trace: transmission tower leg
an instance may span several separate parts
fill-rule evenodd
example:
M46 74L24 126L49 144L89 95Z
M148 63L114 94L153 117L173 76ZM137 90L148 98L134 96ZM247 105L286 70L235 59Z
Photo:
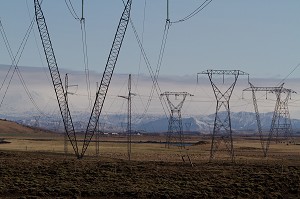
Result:
M278 123L278 120L279 112L278 112L280 104L280 99L281 93L282 92L278 91L274 94L276 94L276 103L274 113L272 119L271 127L270 130L266 146L266 151L265 158L267 155L267 153L269 149L270 143L274 136L274 133L277 134L278 126L277 121Z
M68 153L68 136L66 132L64 134L64 152L66 156Z
M125 6L121 17L118 26L114 39L108 58L101 82L97 92L95 102L92 111L85 134L84 142L80 156L82 158L84 155L94 134L103 106L110 83L115 67L123 41L127 28L130 17L131 8L132 0L128 0ZM95 104L99 103L98 108Z
M96 152L96 156L98 157L100 153L100 142L99 144L100 140L100 133L99 124L98 124L96 133L95 138L95 140L96 144L95 142Z
M55 56L50 37L46 23L40 4L38 0L34 0L35 11L35 15L38 28L42 42L48 66L51 76L59 107L63 120L66 132L73 148L76 156L79 158L78 148L77 144L76 135L73 124L68 105L66 98L66 92L64 92L64 87L63 87ZM67 118L65 117L67 114Z
M218 130L216 124L218 123L216 122L217 116L217 110L215 114L214 126L212 136L211 146L210 155L209 162L210 162L214 159L214 155L216 150L215 147L217 147L217 144L215 140L216 133Z
M173 115L173 111L171 111L171 114L169 120L168 126L168 130L166 134L166 142L165 147L169 149L172 141L173 131L173 122L174 124Z

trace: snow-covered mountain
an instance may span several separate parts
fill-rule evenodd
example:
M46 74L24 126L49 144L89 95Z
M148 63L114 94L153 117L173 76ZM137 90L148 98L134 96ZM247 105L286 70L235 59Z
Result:
M19 67L22 78L10 70L10 66L0 64L0 79L5 80L0 90L0 118L14 121L31 126L37 126L48 129L63 132L64 130L56 98L51 79L47 68L33 67ZM180 92L185 91L195 96L187 98L182 108L182 113L183 129L187 131L204 133L208 133L212 131L215 115L210 113L215 112L215 97L211 88L209 81L206 77L199 78L197 84L195 75L175 76L160 76L159 81L161 92L168 91ZM149 97L152 90L152 82L150 77L144 74L132 74L132 92L137 94L132 100L132 129L141 132L165 132L168 128L168 117L162 113L169 108L166 103L162 103L160 94L156 91L152 97ZM78 85L73 87L69 87L68 91L73 94L68 95L69 104L70 110L74 125L77 131L85 131L86 126L90 115L91 105L94 100L96 89L96 82L100 82L102 75L99 73L90 71L89 81L94 83L94 87L91 83L91 101L89 101L85 73L82 71L60 70L63 82L63 74L69 73L69 85ZM127 95L128 91L127 86L128 74L115 74L112 79L101 114L100 121L100 126L107 131L116 131L121 132L126 130L127 116L127 111L126 100L117 96L123 95ZM253 112L252 97L248 91L249 96L242 94L243 89L248 87L247 81L241 81L236 86L231 99L231 113L232 129L236 131L256 131L257 127L256 118ZM270 127L274 108L276 100L272 94L268 94L268 101L266 100L265 92L261 96L257 96L258 101L261 114L260 116L262 128L268 130ZM298 108L299 96L295 95L290 100L293 106L290 110L291 118L296 118L300 118L300 111ZM252 83L267 85L275 85L279 81L275 79L252 79ZM290 80L289 88L297 90L299 79ZM300 129L300 120L294 119L292 121L294 129ZM226 114L220 111L219 117L224 118ZM174 103L179 103L175 96ZM23 78L24 82L19 81Z
M10 116L0 115L1 118L5 118L25 125L34 126L56 131L63 132L63 125L61 117L59 115L53 116L38 117L31 113L28 112L17 116ZM167 131L168 127L168 118L163 115L147 115L143 117L133 115L132 122L132 129L137 132L160 133ZM209 115L197 116L185 118L182 118L183 131L194 133L208 134L212 131L215 115L211 114ZM236 132L257 132L257 125L255 113L249 112L231 112L232 129ZM100 117L100 128L105 131L112 132L119 132L121 133L126 131L127 123L127 114L114 114L112 115L107 115L104 117ZM77 132L85 131L89 115L86 113L80 113L80 114L73 116L74 126ZM268 130L271 124L273 113L268 113L260 114L262 129ZM291 119L293 127L295 132L300 130L300 120L296 119ZM221 112L219 116L221 117L227 113Z
M183 129L186 131L205 133L208 133L212 131L215 117L214 113L209 115L205 115L186 118L182 118ZM231 119L232 129L238 132L252 132L257 131L257 123L255 113L249 112L231 112ZM168 127L168 120L164 117L160 117L155 120L147 122L148 121L142 122L136 126L140 129L151 132L155 132L166 131ZM273 113L269 111L269 113L260 114L262 129L266 130L270 129ZM300 129L300 120L296 119L291 120L294 130ZM219 118L226 114L225 112L219 113Z

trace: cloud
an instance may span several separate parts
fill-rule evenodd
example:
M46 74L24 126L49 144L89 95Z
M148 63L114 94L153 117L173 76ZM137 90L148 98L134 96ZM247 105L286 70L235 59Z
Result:
M149 107L146 114L164 114L159 95L165 91L186 92L193 94L193 97L187 97L182 109L183 116L196 115L202 115L214 113L216 108L216 99L211 85L207 75L202 75L197 81L197 75L173 76L159 76L159 88L154 93L152 98L148 98L151 92L152 84L151 78L144 74L138 75L132 74L132 93L138 94L132 98L132 108L133 114L141 115L145 112L145 108L149 102ZM28 67L19 67L23 78L34 100L43 112L48 114L59 113L58 107L55 94L49 73L48 68ZM69 95L70 108L71 112L90 112L85 72L79 71L74 71L61 69L60 73L63 83L65 74L69 73L69 85L79 85L76 87L70 87L69 91L75 93L74 95ZM127 85L128 79L128 74L114 74L108 91L106 100L103 109L103 114L118 113L126 113L126 100L117 96L119 95L128 95ZM0 110L7 113L11 111L18 112L32 111L36 109L29 98L26 94L17 74L15 73ZM247 77L241 76L238 80L230 100L230 109L235 112L244 111L253 112L252 93L242 91L249 86ZM265 100L266 93L257 93L260 112L269 112L274 110L275 101L274 94L268 93L267 95L269 99ZM93 104L96 91L96 82L101 82L102 74L90 70L90 88ZM256 86L276 86L281 79L276 79L250 78L250 81ZM295 93L290 101L290 113L295 118L300 117L300 112L298 108L299 95ZM225 77L223 82L223 77L219 77L214 81L218 84L218 88L225 92L233 81L231 78ZM299 79L287 79L285 85L286 88L290 88L297 91ZM0 65L0 77L3 81L10 66ZM0 91L1 100L4 95L8 80ZM173 98L174 105L179 102Z

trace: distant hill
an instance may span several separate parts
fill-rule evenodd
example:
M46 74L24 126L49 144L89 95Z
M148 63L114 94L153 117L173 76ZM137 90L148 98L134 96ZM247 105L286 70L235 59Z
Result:
M214 120L215 116L213 113L209 115L205 115L197 116L186 118L182 118L182 123L184 132L185 131L198 132L206 134L206 133L210 133L213 129ZM232 129L237 132L257 132L257 123L255 113L251 112L231 112ZM134 126L137 129L141 129L148 132L157 132L166 131L168 127L168 122L167 118L163 117L159 117L155 118L152 118L152 120L146 120ZM270 129L273 113L269 112L260 114L261 124L263 130L267 131ZM292 124L294 132L298 133L300 126L300 119L291 119ZM218 117L225 117L227 113L225 112L220 112Z
M25 126L12 121L2 120L0 118L0 138L3 137L9 137L22 136L26 137L31 136L37 136L44 137L49 135L54 133L48 130L45 130L33 127Z
M63 124L60 118L48 116L46 117L40 117L38 122L31 117L32 114L24 115L19 114L17 117L8 117L0 114L0 118L5 118L12 121L15 121L19 124L13 123L9 123L10 126L9 129L14 128L15 125L21 124L26 125L22 128L28 129L20 131L24 134L28 132L37 132L41 129L48 129L42 131L56 132L60 133L64 132ZM141 118L137 116L133 115L132 126L132 130L140 132L159 133L167 131L168 127L168 119L166 116L158 115L147 115ZM192 133L196 133L207 134L212 133L215 115L213 114L208 115L190 116L182 119L183 130ZM251 112L231 112L232 129L236 132L255 133L257 132L257 125L255 113ZM100 126L107 132L125 132L127 123L127 114L112 114L100 118ZM88 113L79 113L73 117L74 121L74 126L77 132L84 132L87 124ZM262 130L267 131L270 129L273 113L271 112L260 114ZM294 133L300 134L300 119L291 119L293 129ZM4 120L0 120L0 136L2 135L1 131L4 131L8 128L4 126L2 130L1 124ZM226 117L226 112L219 112L219 117ZM30 126L39 126L40 128L28 127ZM14 132L19 132L17 128Z

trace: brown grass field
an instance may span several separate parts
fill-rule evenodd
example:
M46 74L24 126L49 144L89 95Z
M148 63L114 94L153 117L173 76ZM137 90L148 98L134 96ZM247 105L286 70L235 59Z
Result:
M164 136L133 136L131 161L128 160L127 151L126 136L101 137L99 157L95 155L95 142L91 143L85 157L78 160L73 153L73 150L69 143L68 154L63 153L64 144L62 135L21 126L7 121L0 121L0 138L10 143L0 144L0 198L300 198L300 144L300 138L295 139L297 144L271 143L268 157L264 159L259 139L254 137L234 137L235 163L232 163L223 145L216 154L215 159L209 163L210 137L192 136L187 138L188 142L197 143L183 149L173 146L168 149L162 142L166 141ZM80 150L82 143L78 143Z

